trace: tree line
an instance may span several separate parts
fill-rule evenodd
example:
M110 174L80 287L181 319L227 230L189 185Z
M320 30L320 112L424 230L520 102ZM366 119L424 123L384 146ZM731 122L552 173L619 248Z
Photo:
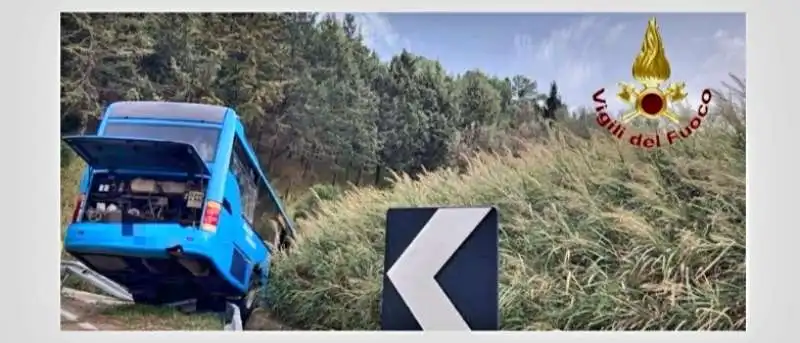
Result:
M418 173L456 164L464 153L507 146L511 137L531 137L545 133L553 121L580 120L568 114L554 81L543 94L535 81L525 76L495 77L476 69L456 75L447 72L439 62L404 50L384 63L364 42L354 16L349 13L340 18L312 13L205 14L159 13L126 14L64 13L61 17L61 133L90 132L105 106L119 100L158 100L209 103L230 106L239 113L266 172L285 190L315 183L381 184L390 172Z

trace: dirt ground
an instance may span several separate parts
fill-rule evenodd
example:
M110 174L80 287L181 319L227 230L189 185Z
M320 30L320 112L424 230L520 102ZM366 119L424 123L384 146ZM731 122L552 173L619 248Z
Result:
M159 331L188 330L192 331L209 330L222 330L223 325L220 317L214 314L185 314L173 309L168 308L137 305L110 305L95 303L90 304L83 301L61 295L61 329L65 331ZM268 311L258 308L245 327L246 330L291 330L287 326L283 325L269 315Z
M69 331L83 331L106 330L118 330L117 326L105 318L102 314L109 306L100 304L90 304L67 297L61 297L61 329Z

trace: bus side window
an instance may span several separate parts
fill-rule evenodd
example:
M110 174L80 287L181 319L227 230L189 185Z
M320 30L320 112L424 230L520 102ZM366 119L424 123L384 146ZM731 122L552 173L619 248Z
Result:
M275 248L279 248L281 241L280 232L286 234L285 225L276 201L271 195L265 183L261 182L261 179L248 156L238 137L234 141L234 146L231 164L231 171L236 177L240 189L243 212L242 214L251 225L260 238Z
M230 165L231 171L235 177L239 186L241 200L242 215L252 227L256 218L255 211L258 196L257 181L255 170L251 167L240 141L236 138L234 142L234 147Z
M275 248L280 248L281 240L280 234L283 232L285 235L285 224L276 203L264 184L260 182L259 187L259 197L256 209L256 215L258 219L256 225L256 229L261 237Z

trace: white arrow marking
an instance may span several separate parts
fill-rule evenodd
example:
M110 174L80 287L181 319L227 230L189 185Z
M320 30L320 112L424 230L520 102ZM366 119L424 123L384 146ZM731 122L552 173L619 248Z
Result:
M93 325L89 323L85 322L78 322L79 318L78 316L71 312L62 308L61 311L61 316L65 319L70 322L77 322L77 325L83 329L86 330L94 331L98 331L99 329Z
M439 208L388 271L387 276L423 330L463 330L470 331L469 327L435 279L436 274L458 249L488 213L491 208Z

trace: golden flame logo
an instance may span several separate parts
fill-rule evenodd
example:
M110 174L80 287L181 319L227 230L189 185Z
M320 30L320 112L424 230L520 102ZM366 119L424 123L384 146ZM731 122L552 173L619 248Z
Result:
M657 119L662 116L677 124L679 117L668 109L668 104L684 99L687 95L684 90L685 86L684 82L677 82L669 85L662 91L660 87L671 76L671 68L666 55L658 25L655 18L651 18L648 23L641 49L634 61L632 68L633 78L641 84L642 88L638 89L633 85L625 83L620 83L620 91L617 95L621 100L632 105L634 110L622 116L621 121L625 123L641 115L651 119Z
M657 86L661 83L669 79L671 72L669 62L666 58L662 40L654 17L648 23L641 49L634 62L632 69L632 74L635 80L647 85Z

